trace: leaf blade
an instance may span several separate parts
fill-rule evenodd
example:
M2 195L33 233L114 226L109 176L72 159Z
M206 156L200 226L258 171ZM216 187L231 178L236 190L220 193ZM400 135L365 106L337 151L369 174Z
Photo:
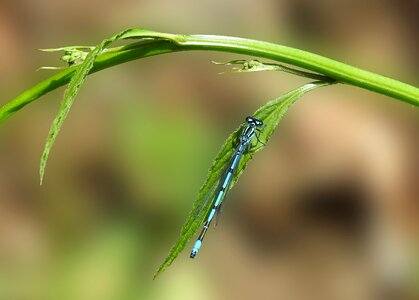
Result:
M99 54L101 54L107 45L116 40L120 39L127 31L124 31L108 39L105 39L90 52L87 55L83 62L80 63L72 77L66 90L58 112L51 125L43 152L41 156L39 172L40 178L40 185L42 185L46 166L50 151L61 128L70 110L79 91L87 76L93 67L95 61Z
M242 128L242 125L227 138L213 162L208 172L207 178L199 190L197 199L194 201L193 206L181 230L181 234L176 242L172 247L168 255L154 275L154 279L172 264L178 255L185 247L188 242L194 235L202 224L206 216L210 212L212 202L206 203L202 203L206 194L213 189L218 180L220 174L224 171L225 165L234 151L233 142L238 136ZM270 137L289 107L305 94L310 91L316 88L332 84L331 82L319 81L304 85L273 100L256 110L253 116L261 120L266 124L262 134L262 140L266 143ZM237 171L229 188L232 188L247 165L252 157L252 155L244 155L240 162ZM259 151L265 146L261 146L257 151ZM198 210L201 205L202 209Z

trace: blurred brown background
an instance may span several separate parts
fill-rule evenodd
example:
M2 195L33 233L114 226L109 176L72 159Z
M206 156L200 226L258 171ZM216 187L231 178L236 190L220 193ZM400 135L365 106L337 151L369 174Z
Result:
M210 60L227 61L241 56L208 52L187 52L149 58L106 70L88 78L59 136L51 154L43 187L38 186L38 163L50 125L65 89L54 91L19 112L0 126L0 299L16 300L27 299L292 299L353 300L419 299L418 224L419 208L418 109L387 97L344 85L322 88L307 95L290 110L266 148L256 156L230 195L219 226L209 234L196 261L188 259L190 246L158 280L152 282L152 276L174 242L214 156L226 136L261 104L306 82L294 76L277 73L217 75L224 68L210 64ZM34 72L39 66L57 66L59 56L39 52L35 49L78 44L96 44L102 39L129 27L144 27L164 32L233 35L270 41L311 51L418 86L418 38L419 2L414 0L312 1L305 0L219 1L49 1L3 0L0 4L0 100L2 105L27 88L54 73L50 71Z

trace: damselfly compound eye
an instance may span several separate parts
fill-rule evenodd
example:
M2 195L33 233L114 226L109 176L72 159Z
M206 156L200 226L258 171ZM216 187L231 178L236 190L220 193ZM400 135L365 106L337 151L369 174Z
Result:
M254 120L257 126L262 126L263 124L263 122L259 120L255 119Z
M247 117L246 118L246 122L249 123L253 123L255 119L253 117L249 116Z

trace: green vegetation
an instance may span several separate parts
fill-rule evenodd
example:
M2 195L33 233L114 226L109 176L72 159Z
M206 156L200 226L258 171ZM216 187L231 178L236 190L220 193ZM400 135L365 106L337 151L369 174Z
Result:
M1 107L0 112L0 121L7 119L23 107L49 92L68 83L59 111L52 124L40 162L40 178L42 182L49 153L60 129L70 110L75 98L88 75L109 67L140 58L167 53L191 50L208 50L228 52L249 55L253 57L269 59L307 70L305 71L273 63L262 63L256 60L247 61L239 60L231 61L226 65L241 65L241 68L235 68L233 72L274 71L282 71L317 80L294 90L262 106L253 115L266 123L260 139L267 141L290 105L306 93L318 87L339 83L349 84L392 97L419 107L419 89L399 81L366 71L305 51L271 43L234 37L207 35L186 35L162 33L144 29L129 29L102 41L97 47L76 46L53 49L43 49L43 51L64 51L63 59L69 67L32 87ZM184 225L179 239L156 274L157 275L170 265L202 223L211 206L211 196L217 184L217 181L233 151L233 143L242 128L238 128L227 140L214 160L204 184L201 188L189 216ZM240 162L232 187L253 155L248 155ZM135 40L131 43L120 47L106 48L109 44L119 40ZM252 153L263 149L262 145L254 149Z

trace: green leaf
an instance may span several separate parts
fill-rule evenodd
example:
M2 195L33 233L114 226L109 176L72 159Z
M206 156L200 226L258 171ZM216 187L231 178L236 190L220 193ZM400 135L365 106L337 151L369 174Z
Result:
M68 114L81 87L87 76L91 70L98 55L102 53L106 46L112 42L118 39L126 33L124 31L108 39L104 40L90 52L87 55L82 62L78 65L76 70L70 81L69 85L65 92L64 97L61 103L58 113L52 123L43 152L41 157L39 174L40 172L40 184L42 185L47 160L51 149L62 125ZM52 51L65 50L69 48L59 48L55 49L44 49L44 51Z
M168 255L153 277L155 278L168 267L185 247L187 243L194 235L199 228L203 223L212 206L213 198L212 196L218 185L219 178L225 170L226 164L235 150L233 146L239 135L243 127L242 125L229 136L215 158L207 176L205 183L201 186L200 190L186 221L181 230L180 236L175 244L171 249ZM306 93L316 88L332 84L331 82L320 81L307 84L275 99L267 103L256 111L253 116L263 121L265 124L259 137L265 144L269 139L285 113L292 104ZM261 144L254 148L248 155L244 155L240 162L232 183L230 189L232 188L245 168L255 152L260 151L265 145Z

